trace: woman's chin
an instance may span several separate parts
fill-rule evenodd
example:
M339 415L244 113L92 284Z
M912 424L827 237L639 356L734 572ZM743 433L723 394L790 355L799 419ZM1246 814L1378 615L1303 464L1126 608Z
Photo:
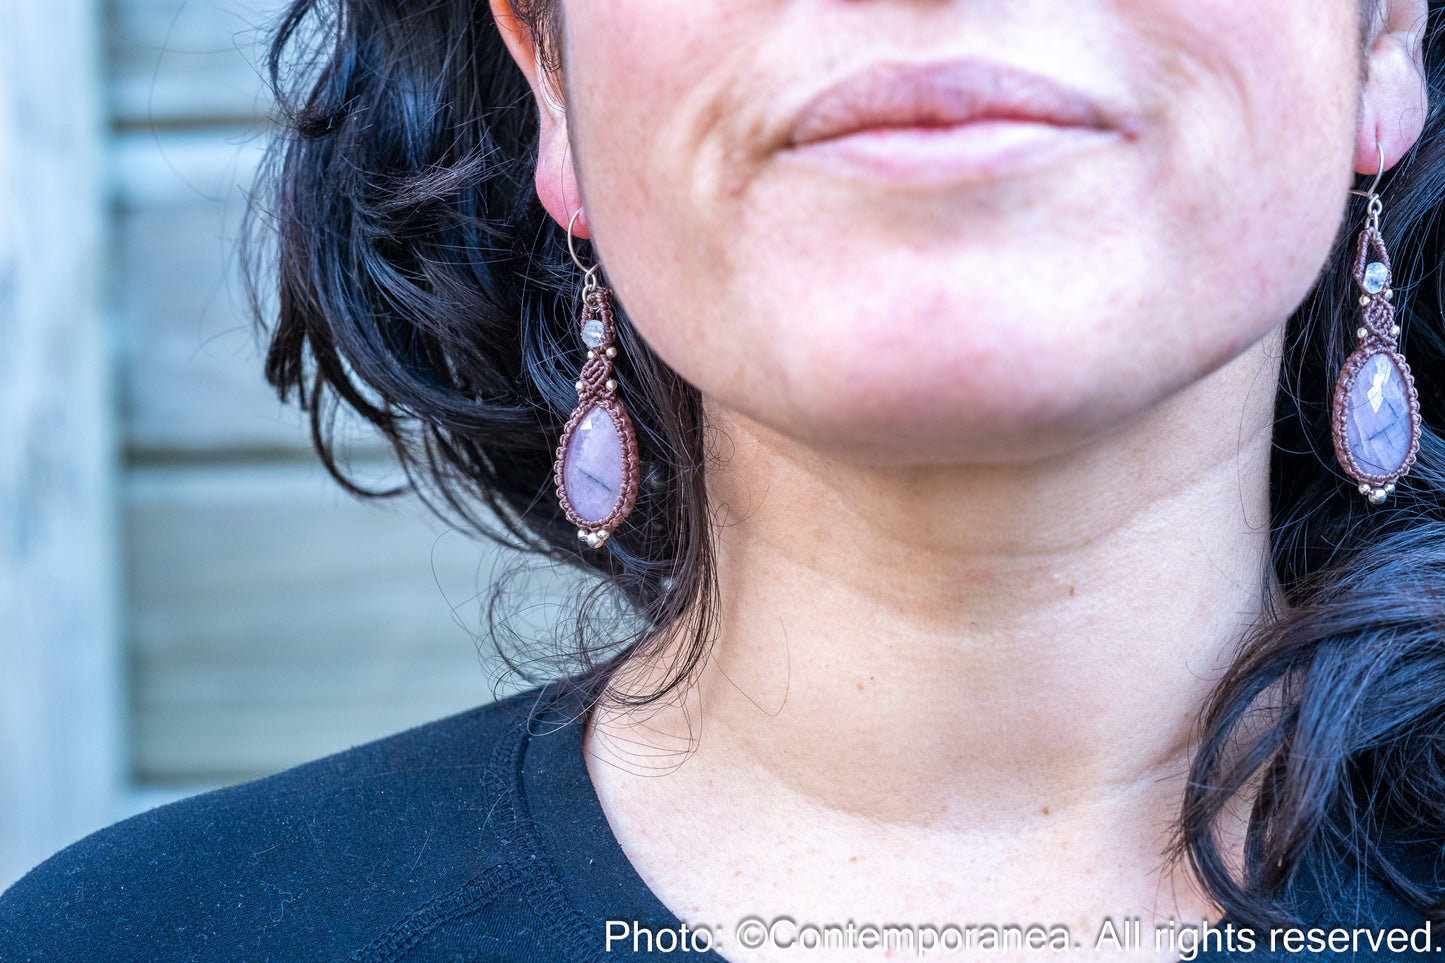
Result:
M903 391L895 383L886 395L858 391L838 392L821 401L792 399L793 403L734 409L715 401L709 409L714 424L726 432L730 426L755 422L782 442L813 450L826 457L882 466L915 467L974 464L998 464L1042 461L1075 451L1131 419L1128 407L1121 409L1119 399L1019 396L1009 404L998 404L995 391L961 391L922 393Z

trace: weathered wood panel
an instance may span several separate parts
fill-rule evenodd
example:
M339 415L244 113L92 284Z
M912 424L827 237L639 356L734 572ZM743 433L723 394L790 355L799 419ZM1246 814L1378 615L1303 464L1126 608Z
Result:
M107 86L111 116L121 126L166 126L194 124L234 123L265 116L271 105L260 77L265 28L285 5L278 0L115 0L109 5L109 82Z
M204 454L235 450L299 450L309 448L309 439L296 410L282 406L261 376L262 347L247 304L239 263L239 239L246 198L264 146L259 136L233 129L118 135L113 147L116 281L113 309L123 341L123 405L126 446L133 453L148 455L171 453Z
M496 571L518 562L486 542L442 530L413 500L364 504L345 495L314 465L134 469L126 485L127 566L130 580L134 767L142 782L226 781L268 772L488 701L502 669L485 640L481 597ZM534 603L513 628L526 637L542 637L557 609ZM545 570L529 587L529 600L564 591L573 581L562 574L551 585Z
M0 889L56 848L112 818L119 779L119 678L116 639L112 502L113 437L109 407L109 343L98 298L102 235L101 124L97 70L98 12L87 0L22 0L6 5L0 37Z

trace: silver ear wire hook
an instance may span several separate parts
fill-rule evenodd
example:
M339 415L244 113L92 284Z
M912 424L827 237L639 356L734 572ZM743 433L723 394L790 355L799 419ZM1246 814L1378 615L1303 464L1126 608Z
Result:
M1377 149L1379 157L1378 171L1368 191L1351 190L1350 193L1357 196L1372 198L1377 196L1377 190L1385 169L1384 153L1382 144L1377 141Z
M1378 171L1368 191L1350 190L1351 195L1369 198L1367 213L1371 226L1378 230L1379 217L1383 210L1383 204L1377 192L1378 187L1385 171L1385 163L1383 147L1377 140L1377 149L1379 156Z
M584 283L584 291L593 289L597 287L596 274L598 270L598 265L587 266L581 261L576 252L574 242L574 235L573 231L577 220L584 212L584 208L580 208L572 215L567 228L567 240L569 253L577 267L585 272Z

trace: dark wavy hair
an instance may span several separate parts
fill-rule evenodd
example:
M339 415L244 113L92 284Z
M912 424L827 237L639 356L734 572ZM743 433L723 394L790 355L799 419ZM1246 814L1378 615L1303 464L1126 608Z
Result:
M412 484L434 507L482 532L593 573L636 613L634 629L622 639L593 632L592 606L582 606L568 642L580 684L593 694L627 658L660 658L668 630L683 630L684 642L645 702L675 695L695 676L711 643L715 596L706 493L704 427L699 395L654 355L620 315L618 381L636 422L643 476L636 508L602 551L583 551L552 496L552 466L557 438L574 402L578 350L572 324L581 276L567 254L565 232L544 213L533 189L539 118L528 86L503 45L487 4L474 0L294 0L275 35L268 66L280 106L280 130L254 211L275 257L254 268L259 304L276 300L265 373L284 398L295 394L310 415L315 443L331 473L355 492L335 443L334 417L341 405L358 413L391 443ZM1403 338L1420 390L1425 429L1417 465L1387 508L1370 508L1334 466L1329 411L1335 377L1354 343L1354 301L1343 228L1329 267L1289 322L1271 476L1273 565L1281 603L1249 637L1205 708L1178 829L1178 851L1230 917L1265 924L1288 919L1302 864L1342 866L1369 873L1435 920L1445 915L1433 877L1412 862L1421 852L1438 861L1445 838L1445 600L1445 339L1441 335L1445 119L1439 96L1445 71L1442 3L1431 2L1425 40L1431 106L1420 143L1385 180L1385 232L1394 255ZM561 23L555 0L514 0L514 10L541 40L547 68L562 69ZM1241 802L1250 812L1244 866L1231 866L1216 838L1219 825ZM1361 224L1364 201L1354 201L1345 225Z

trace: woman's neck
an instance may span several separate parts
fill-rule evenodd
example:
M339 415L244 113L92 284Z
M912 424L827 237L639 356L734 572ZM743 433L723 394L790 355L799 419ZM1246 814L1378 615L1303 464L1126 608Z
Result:
M730 453L708 478L716 513L717 643L696 684L675 701L630 712L604 707L594 714L587 739L590 773L617 838L646 883L677 913L723 923L766 911L815 920L1056 919L1087 940L1106 916L1136 915L1147 927L1218 918L1218 909L1183 867L1166 859L1175 832L1199 710L1243 635L1269 606L1267 487L1276 356L1263 344L1126 430L1045 464L965 469L891 469L807 454L753 423L715 413ZM614 682L635 692L657 677L642 665ZM1143 958L1175 958L1167 946ZM701 830L709 858L697 859Z
M717 515L718 634L712 658L684 706L646 712L646 725L627 739L724 756L729 767L765 776L820 805L903 823L981 819L1116 792L1121 784L1183 778L1195 721L1213 683L1268 602L1268 470L1273 412L1272 343L1265 342L1124 431L1044 463L966 468L867 467L803 451L749 420L715 411L714 424L728 439L728 458L710 473L710 497ZM607 728L630 726L625 716L606 716Z

